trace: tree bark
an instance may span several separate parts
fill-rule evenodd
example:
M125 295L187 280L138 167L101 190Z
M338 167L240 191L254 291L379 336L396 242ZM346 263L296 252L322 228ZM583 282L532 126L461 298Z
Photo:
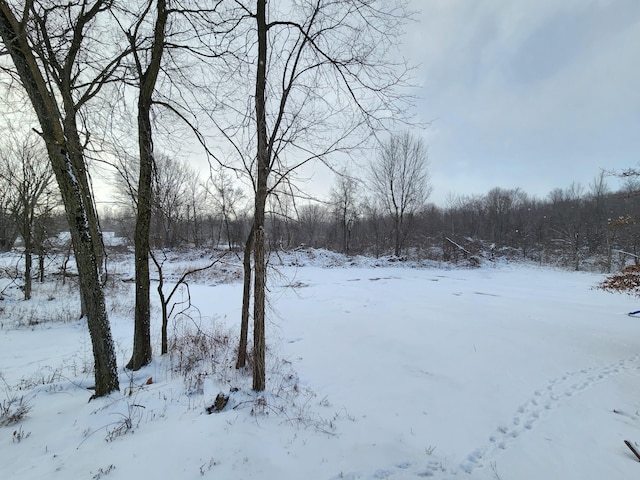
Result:
M150 297L149 246L151 215L152 193L153 158L150 114L150 103L143 97L142 88L138 102L138 128L140 157L139 162L139 174L136 223L134 236L135 266L135 300L134 339L132 356L126 366L130 370L138 370L149 363L152 358L152 353L150 329Z
M255 101L257 129L257 176L255 188L254 231L254 268L255 272L254 287L254 347L253 390L262 391L266 388L265 343L265 300L266 278L265 245L265 216L266 200L268 195L267 182L270 169L270 157L268 147L265 94L266 90L267 36L266 11L266 0L257 0L256 21L257 26L258 48Z

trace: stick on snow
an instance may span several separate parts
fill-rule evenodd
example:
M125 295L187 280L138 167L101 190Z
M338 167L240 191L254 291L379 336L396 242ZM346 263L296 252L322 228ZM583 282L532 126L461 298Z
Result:
M638 460L639 462L640 460L640 454L636 449L631 443L630 441L626 440L624 442L627 446L634 454Z

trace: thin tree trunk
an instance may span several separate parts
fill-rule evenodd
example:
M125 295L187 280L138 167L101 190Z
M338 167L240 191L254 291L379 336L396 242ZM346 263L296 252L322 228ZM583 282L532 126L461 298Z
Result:
M31 252L29 248L25 248L25 274L24 297L25 300L31 300L32 284L32 278L31 274L32 262L32 256Z
M137 370L151 362L152 354L150 328L150 304L149 239L150 234L153 157L147 146L151 143L150 123L148 112L145 119L143 112L139 110L140 161L138 190L137 213L134 237L135 265L135 305L134 328L134 340L132 356L126 366L129 370Z
M229 251L233 250L232 241L230 228L230 224L227 212L223 212L224 218L225 227Z
M342 212L342 217L341 219L342 223L341 228L342 226L342 249L343 253L348 254L348 250L347 229L347 215L346 208L344 208Z
M164 355L168 353L168 314L167 301L165 297L163 289L164 285L164 278L162 268L162 264L159 263L156 258L152 255L153 260L158 272L159 280L157 290L161 304L162 325L161 326L161 354Z
M254 228L253 224L244 247L243 268L244 273L243 296L241 323L241 328L236 367L237 369L245 367L246 365L248 338L248 332L252 276L251 257L251 253L254 247Z
M395 241L395 245L394 252L396 257L400 256L401 249L400 242L400 221L397 214L396 214L394 218L394 227Z
M29 220L30 216L28 201L24 201L23 222L23 233L24 247L25 261L24 284L24 300L31 300L32 284L32 278L31 274L32 264L32 248L31 223Z
M39 276L39 281L40 283L44 283L45 271L44 272L45 268L44 262L45 264L45 258L44 253L41 248L38 253Z

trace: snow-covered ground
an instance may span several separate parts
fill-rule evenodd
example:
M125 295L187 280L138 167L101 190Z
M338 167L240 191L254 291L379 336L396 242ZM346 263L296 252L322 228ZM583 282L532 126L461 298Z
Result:
M172 323L171 335L180 338L171 357L157 357L151 365L136 373L121 371L121 393L88 402L92 380L90 342L83 322L73 319L77 307L70 286L35 284L36 298L30 302L18 301L8 288L0 305L0 403L9 410L22 403L31 409L19 423L0 427L0 479L129 479L133 478L184 479L413 479L631 479L640 476L640 464L622 441L640 442L640 319L626 316L639 305L633 298L592 290L602 275L543 269L532 266L487 264L472 270L345 258L317 250L273 258L268 329L268 391L260 396L250 392L250 374L233 369L241 296L235 260L190 282L191 308ZM132 330L132 284L116 280L110 292L110 313L120 366L129 359ZM207 414L219 391L232 395L223 412ZM203 264L207 259L173 257L166 266ZM130 264L116 264L111 268L123 278L130 277ZM159 326L154 324L155 348L159 348ZM56 321L37 323L48 316ZM184 289L177 296L187 299Z

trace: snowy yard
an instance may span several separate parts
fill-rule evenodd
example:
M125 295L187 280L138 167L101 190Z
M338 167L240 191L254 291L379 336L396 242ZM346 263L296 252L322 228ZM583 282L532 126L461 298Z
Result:
M0 478L5 479L164 479L411 479L628 479L640 476L640 464L622 441L640 442L640 320L625 315L639 306L635 299L591 289L603 276L514 265L485 264L478 269L415 268L363 259L350 263L320 251L289 256L272 276L268 334L268 392L258 397L250 391L250 375L233 369L242 287L238 280L219 283L213 275L191 283L192 309L170 331L190 336L171 358L156 357L152 364L133 375L121 371L121 394L88 402L92 382L90 342L83 322L74 320L27 325L25 319L50 311L73 312L77 305L70 289L56 284L29 304L7 295L0 303L0 401L15 408L21 401L31 409L19 423L0 427ZM131 353L133 285L121 282L112 298L110 316L121 367ZM206 414L219 392L231 393L228 405L219 413ZM198 364L190 352L194 344L207 354ZM159 328L156 324L154 346L159 349Z

